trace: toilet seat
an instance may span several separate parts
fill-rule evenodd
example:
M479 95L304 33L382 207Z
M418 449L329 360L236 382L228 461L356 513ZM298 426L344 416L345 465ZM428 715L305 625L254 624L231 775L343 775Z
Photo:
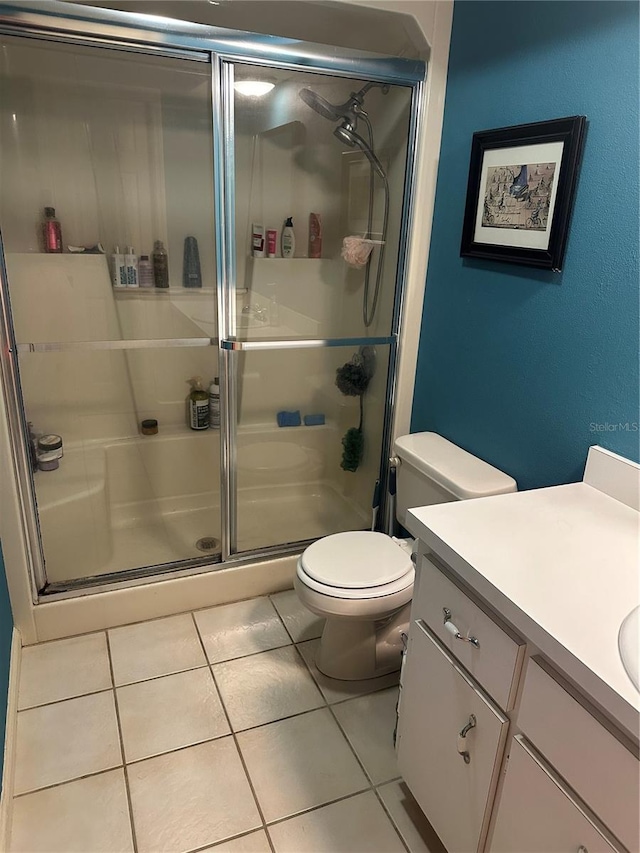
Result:
M328 536L315 542L305 550L298 562L297 573L299 580L311 589L324 595L345 599L369 599L391 595L411 587L414 583L415 571L410 555L385 534L367 531L352 531Z

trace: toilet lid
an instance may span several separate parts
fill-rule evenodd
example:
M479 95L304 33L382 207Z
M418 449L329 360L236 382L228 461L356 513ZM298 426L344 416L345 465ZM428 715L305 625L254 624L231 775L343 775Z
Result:
M307 547L301 558L302 567L308 576L325 585L339 588L354 589L364 589L390 583L406 575L412 567L410 556L389 537L382 533L367 531L353 531L326 536Z

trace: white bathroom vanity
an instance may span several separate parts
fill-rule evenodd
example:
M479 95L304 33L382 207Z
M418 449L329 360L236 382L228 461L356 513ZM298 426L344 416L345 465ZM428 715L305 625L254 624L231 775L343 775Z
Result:
M401 774L449 853L592 853L639 850L640 770L638 755L640 699L633 659L622 660L619 650L620 628L639 603L640 467L601 448L592 447L581 483L410 510L410 530L420 541L407 656L403 672L397 747ZM637 619L632 619L622 649L638 650Z

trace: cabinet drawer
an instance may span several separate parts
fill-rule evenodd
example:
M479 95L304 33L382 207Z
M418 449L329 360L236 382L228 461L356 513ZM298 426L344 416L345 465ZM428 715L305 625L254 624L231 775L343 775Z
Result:
M640 851L640 764L636 756L630 751L538 664L532 659L528 664L522 701L518 718L518 725L535 747L630 851Z
M422 619L446 646L504 710L509 711L514 707L517 687L525 651L525 643L504 630L460 588L424 555L420 562L421 567L417 593L414 597L411 614L413 620ZM450 623L456 626L462 637L476 637L478 645L456 638L446 629L444 608L451 613Z
M398 744L398 764L403 778L446 848L453 853L474 853L484 842L508 730L508 720L491 700L483 694L455 660L433 636L422 622L411 622L408 649L402 680L403 687L399 711Z
M504 786L498 807L494 831L489 847L490 853L535 853L609 853L616 850L575 802L533 754L524 740L519 735L512 742Z

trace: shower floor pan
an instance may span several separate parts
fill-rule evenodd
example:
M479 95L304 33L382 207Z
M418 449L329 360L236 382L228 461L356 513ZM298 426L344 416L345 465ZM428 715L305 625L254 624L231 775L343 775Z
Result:
M218 480L218 473L203 463L203 453L216 459L215 436L191 434L166 437L152 444L133 438L91 448L86 445L66 450L60 478L47 473L37 473L36 480L48 584L54 585L187 560L216 560L216 550L204 551L197 544L203 538L221 539L220 495L210 485ZM322 446L299 445L292 434L288 450L280 441L270 443L266 453L264 443L246 445L243 456L248 468L238 468L237 529L238 551L242 552L314 539L331 533L368 527L368 514L343 494L337 484L324 478ZM284 451L292 464L288 470L282 465L277 472L265 462L260 469L260 460L276 459Z

